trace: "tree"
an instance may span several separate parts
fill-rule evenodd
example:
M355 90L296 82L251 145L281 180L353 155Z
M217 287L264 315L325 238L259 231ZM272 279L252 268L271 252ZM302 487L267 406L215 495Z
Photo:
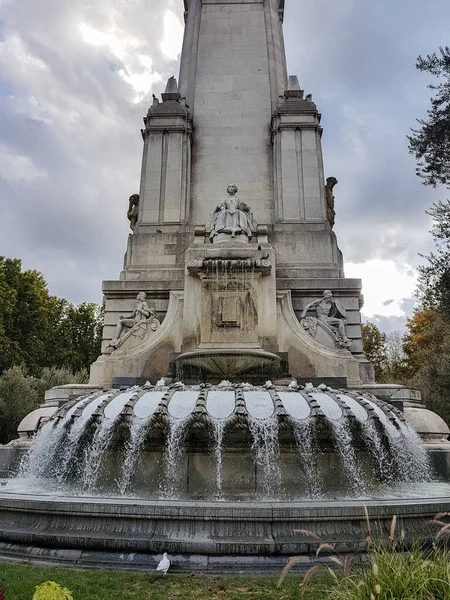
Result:
M412 318L407 321L408 332L404 339L404 348L408 365L410 369L411 377L408 383L412 387L417 387L422 393L422 400L428 408L438 413L450 426L450 316L441 310L432 308L427 308L415 312Z
M364 351L367 358L372 364L374 368L376 381L379 382L384 381L385 374L388 366L387 349L386 345L387 341L387 337L385 333L381 332L377 326L374 323L369 322L365 323L362 323L362 336Z
M85 303L75 306L66 300L50 295L43 275L35 270L22 271L21 260L0 257L0 374L9 368L16 365L22 366L35 376L39 376L44 367L66 367L74 371L88 368L100 353L103 314L99 306Z
M428 119L417 119L421 128L412 131L412 135L408 136L410 153L414 155L418 163L416 174L422 178L425 185L444 185L450 188L450 47L440 48L439 53L434 53L425 57L418 56L416 66L418 70L427 72L434 76L443 79L437 86L432 84L427 86L437 94L431 98L431 108L427 111Z
M418 267L419 274L417 294L421 302L422 308L441 308L450 314L450 201L440 201L434 204L428 213L433 219L433 224L431 232L432 236L437 248L435 252L423 257L428 261L427 265Z
M25 370L21 367L16 366L6 371L0 378L0 443L6 443L17 437L17 427L22 419L30 412L38 407L39 400L36 388L36 378L27 375Z
M44 368L39 378L29 375L23 367L14 366L3 373L0 377L0 444L5 443L17 438L17 428L21 420L29 413L38 407L44 400L45 391L55 386L71 383L84 383L89 379L86 371L75 373L68 369Z
M94 362L99 356L101 349L103 322L103 311L98 305L94 304L83 303L77 306L67 304L64 314L57 331L58 338L64 340L64 346L61 352L61 356L57 364L62 367L70 367L74 372L89 368L90 364Z

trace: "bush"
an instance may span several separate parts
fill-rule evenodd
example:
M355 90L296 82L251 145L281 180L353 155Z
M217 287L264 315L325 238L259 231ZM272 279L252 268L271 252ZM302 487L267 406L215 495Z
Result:
M448 600L450 596L450 553L445 549L436 549L423 553L418 545L409 553L395 552L390 549L381 548L371 551L369 566L363 573L339 577L334 573L333 577L335 584L332 589L332 595L335 600Z
M4 372L0 377L0 444L5 443L17 438L17 428L21 420L29 413L38 407L44 400L45 391L53 387L70 383L85 383L88 379L87 371L81 371L73 374L69 369L44 368L39 378L30 376L23 367L15 366Z
M67 588L63 588L58 584L52 581L48 581L36 587L36 590L33 596L33 600L73 600L73 597L71 593Z

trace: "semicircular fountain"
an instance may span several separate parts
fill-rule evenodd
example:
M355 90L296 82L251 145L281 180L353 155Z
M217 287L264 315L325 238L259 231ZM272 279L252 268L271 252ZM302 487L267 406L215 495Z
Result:
M53 493L64 494L133 496L138 498L181 500L251 500L272 501L351 497L355 498L382 497L386 489L401 496L403 484L430 481L430 465L419 439L400 411L370 395L334 390L326 386L301 388L294 383L289 387L279 387L269 383L261 387L224 381L220 385L135 387L122 391L99 392L82 397L62 407L40 431L14 482L15 489L50 489Z

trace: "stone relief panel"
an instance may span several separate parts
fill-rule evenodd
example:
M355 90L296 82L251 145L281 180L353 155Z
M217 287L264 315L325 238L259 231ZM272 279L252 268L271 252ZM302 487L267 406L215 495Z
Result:
M256 307L253 297L253 290L250 282L240 281L217 281L206 278L202 281L203 287L201 321L201 343L212 344L258 343L258 339L256 331L258 318Z
M328 347L344 348L348 349L352 345L352 341L348 338L346 333L347 319L346 311L340 302L334 298L331 290L325 290L322 297L309 303L303 311L300 322L309 335L319 343ZM308 311L314 311L317 316L307 316Z
M110 354L127 343L126 346L130 348L137 346L155 332L160 326L160 322L156 317L156 312L154 308L150 308L146 301L146 293L140 292L137 296L136 306L132 314L125 317L121 316L117 323L114 337L109 344L105 352L106 354Z

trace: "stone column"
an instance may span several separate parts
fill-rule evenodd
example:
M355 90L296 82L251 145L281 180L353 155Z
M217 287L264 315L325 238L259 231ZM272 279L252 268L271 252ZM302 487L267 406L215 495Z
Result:
M304 99L296 76L290 76L289 86L277 107L272 122L272 139L274 147L274 166L276 213L276 221L283 223L326 223L325 189L321 141L322 130L320 126L320 115L310 95Z
M142 167L138 225L152 224L185 223L189 204L190 188L192 121L189 111L179 92L175 78L171 78L167 85L166 91L162 96L162 104L156 98L144 120L146 129L142 131L144 142L143 163Z

